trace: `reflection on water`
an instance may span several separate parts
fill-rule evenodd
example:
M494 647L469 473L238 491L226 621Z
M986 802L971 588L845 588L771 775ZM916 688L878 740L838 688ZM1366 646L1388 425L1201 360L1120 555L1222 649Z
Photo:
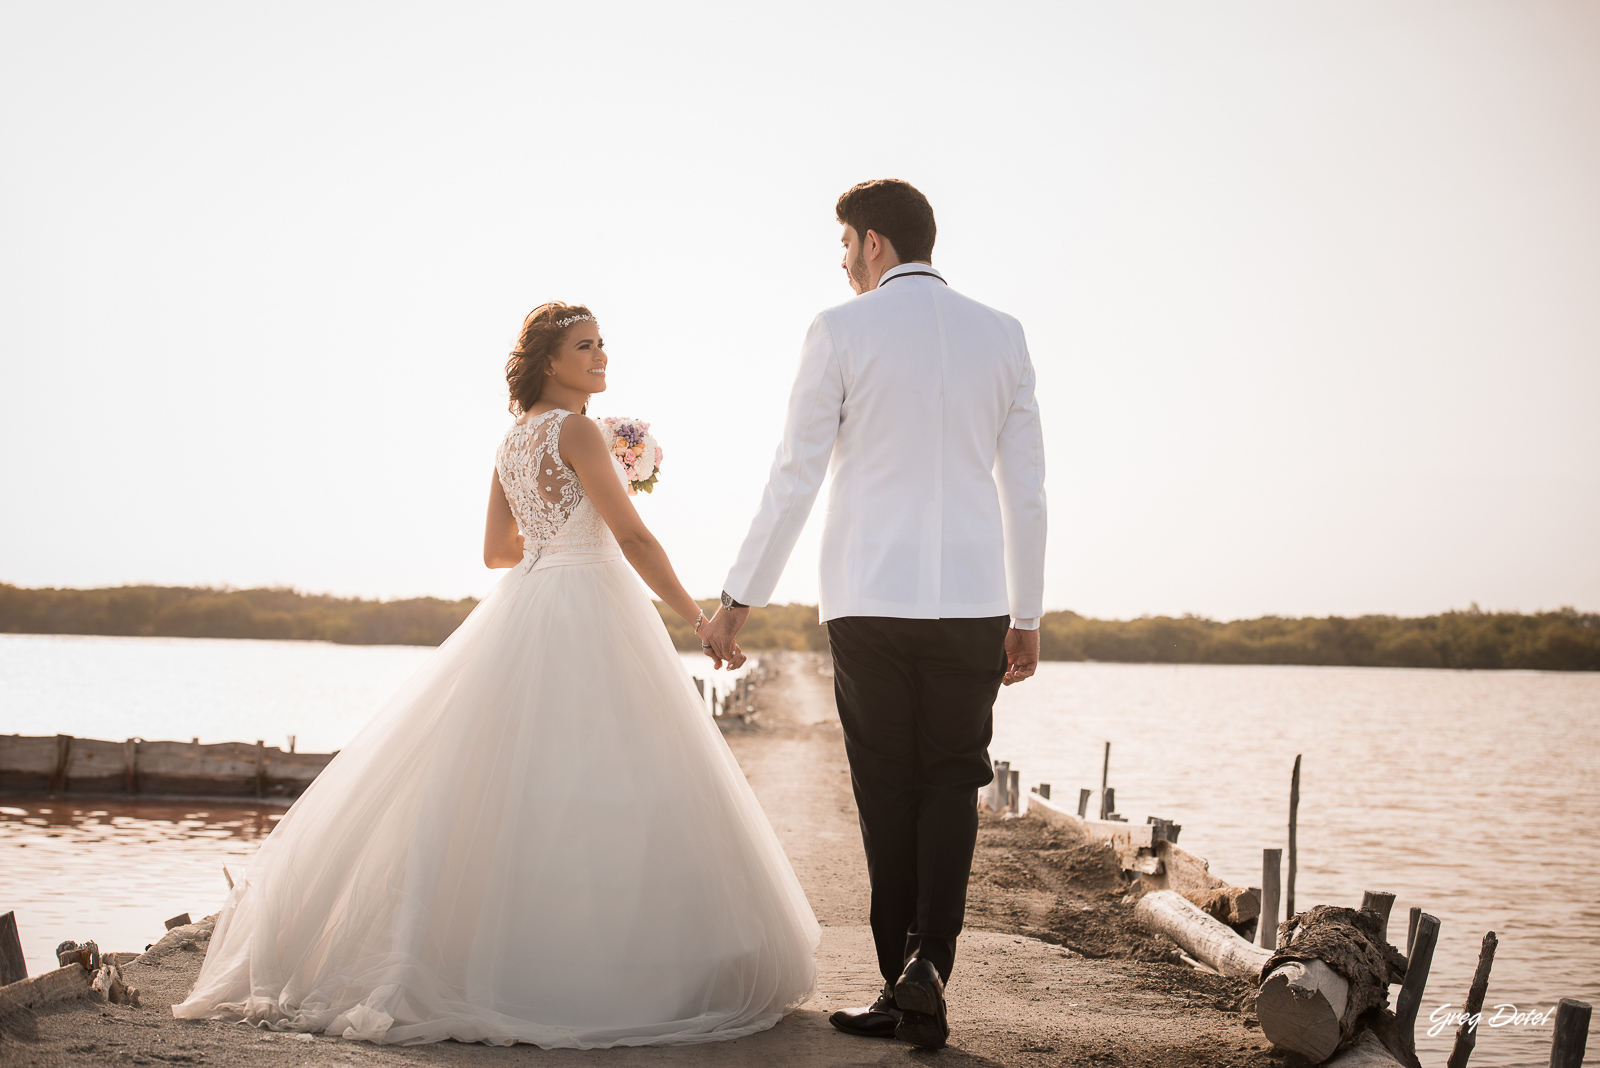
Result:
M187 911L195 920L220 908L227 890L223 865L238 873L283 813L282 809L190 802L138 802L0 797L0 911L14 908L30 975L55 967L54 947L64 940L94 940L106 951L140 951L161 937L164 920Z

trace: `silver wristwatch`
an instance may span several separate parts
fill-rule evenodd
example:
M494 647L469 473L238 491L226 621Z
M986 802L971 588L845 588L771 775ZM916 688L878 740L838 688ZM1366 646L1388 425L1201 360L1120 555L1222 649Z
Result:
M724 589L721 593L721 603L724 608L746 608L747 606L733 599L731 595Z

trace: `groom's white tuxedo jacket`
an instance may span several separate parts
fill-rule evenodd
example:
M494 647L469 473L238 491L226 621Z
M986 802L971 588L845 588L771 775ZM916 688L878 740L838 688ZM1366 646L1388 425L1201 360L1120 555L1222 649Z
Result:
M1041 615L1046 522L1045 467L1033 369L1018 320L953 291L927 264L907 263L884 273L877 288L817 315L805 339L784 432L760 507L724 587L737 601L754 606L766 605L809 514L826 472L832 479L821 551L820 620L859 615L916 618L1010 616L1021 629L1035 628Z

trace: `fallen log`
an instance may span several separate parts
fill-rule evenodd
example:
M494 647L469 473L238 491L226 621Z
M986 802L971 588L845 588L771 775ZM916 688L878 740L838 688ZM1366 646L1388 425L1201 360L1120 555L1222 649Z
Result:
M29 1010L66 1000L94 995L90 973L80 964L74 963L65 967L14 983L0 988L0 1015Z
M1349 1001L1349 983L1322 960L1291 960L1276 967L1263 978L1257 1001L1257 1015L1266 1036L1276 1047L1296 1052L1316 1065L1325 1061L1335 1053L1342 1039L1341 1021Z
M1314 907L1280 924L1277 949L1262 968L1262 984L1256 1011L1264 1035L1276 1046L1299 1054L1313 1063L1321 1063L1357 1040L1359 1019L1369 1010L1382 1010L1387 1004L1387 984L1404 979L1406 959L1383 939L1384 917L1374 909L1356 910L1327 905Z
M1336 1056L1324 1062L1324 1068L1403 1068L1401 1061L1397 1060L1381 1042L1369 1031L1362 1031L1350 1045Z
M1178 892L1167 890L1158 890L1144 894L1135 907L1135 917L1151 929L1166 935L1187 952L1221 974L1233 977L1255 979L1261 974L1263 965L1272 954L1245 940L1225 924L1204 912Z

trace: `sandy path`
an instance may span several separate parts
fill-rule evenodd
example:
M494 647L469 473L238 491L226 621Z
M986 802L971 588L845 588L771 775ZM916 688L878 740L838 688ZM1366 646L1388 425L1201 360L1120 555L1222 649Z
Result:
M1153 988L1148 965L1126 960L1090 960L1057 945L1013 934L973 930L963 935L949 998L952 1045L936 1053L915 1051L895 1041L858 1039L838 1033L825 1022L830 1010L870 1002L878 987L867 917L865 866L830 684L813 654L775 656L776 675L758 696L758 726L729 729L728 739L783 843L823 927L817 993L809 1003L769 1031L745 1039L687 1047L568 1051L442 1043L410 1047L381 1047L326 1037L264 1033L242 1025L174 1020L168 1007L185 995L201 959L200 952L174 953L158 965L127 965L128 979L145 992L143 1009L79 1002L48 1010L0 1041L0 1065L293 1065L677 1065L848 1066L935 1062L948 1068L983 1065L1032 1066L1091 1065L1211 1066L1284 1064L1264 1051L1259 1031L1248 1029L1237 1013L1218 1012L1207 994Z

